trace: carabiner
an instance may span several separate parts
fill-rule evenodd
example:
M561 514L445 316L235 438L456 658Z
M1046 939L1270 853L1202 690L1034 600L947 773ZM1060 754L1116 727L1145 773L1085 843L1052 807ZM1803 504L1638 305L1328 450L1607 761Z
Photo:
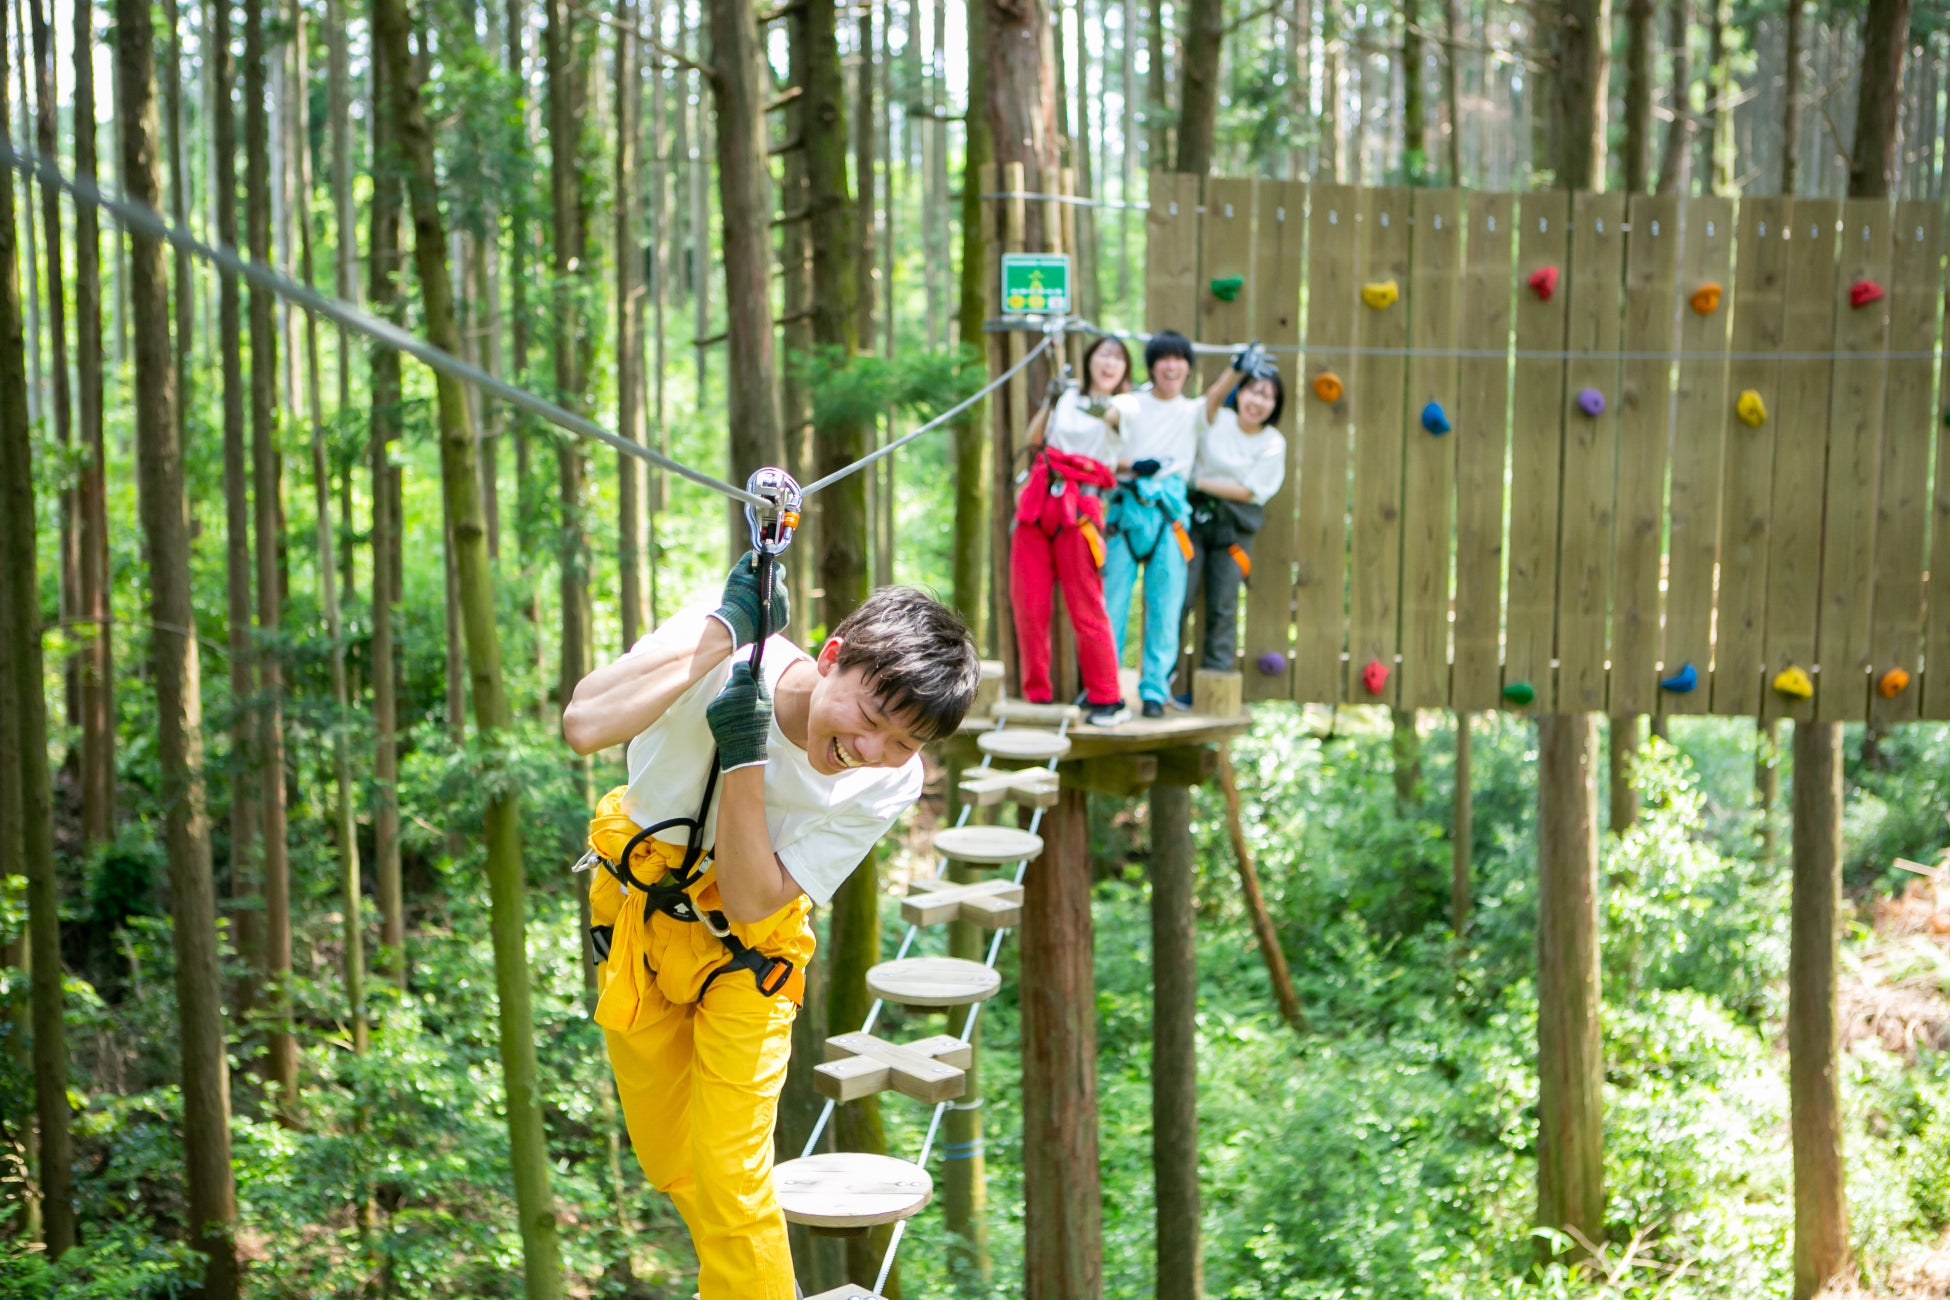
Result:
M799 522L802 505L802 493L799 485L785 470L775 467L764 467L753 473L746 484L747 491L767 499L770 505L764 509L748 504L745 509L754 551L775 557L782 554L789 546Z

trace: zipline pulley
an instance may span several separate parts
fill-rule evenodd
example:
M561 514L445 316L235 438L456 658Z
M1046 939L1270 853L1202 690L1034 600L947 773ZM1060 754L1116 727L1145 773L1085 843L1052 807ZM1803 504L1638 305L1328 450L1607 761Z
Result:
M789 547L800 518L803 496L800 486L785 470L775 467L764 467L751 474L746 487L748 492L768 502L765 507L746 504L745 513L751 532L753 549L762 555L778 557Z

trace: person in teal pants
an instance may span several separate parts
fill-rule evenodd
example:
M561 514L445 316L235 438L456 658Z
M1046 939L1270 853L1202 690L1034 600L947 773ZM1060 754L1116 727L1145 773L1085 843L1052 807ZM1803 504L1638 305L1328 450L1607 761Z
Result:
M1147 389L1114 397L1105 421L1116 428L1124 443L1119 486L1112 494L1107 511L1107 555L1103 573L1106 607L1121 662L1139 569L1144 569L1144 625L1139 692L1144 717L1162 717L1178 650L1178 627L1187 575L1188 552L1186 484L1197 454L1199 402L1183 393L1194 360L1192 346L1182 334L1166 329L1151 336L1144 357L1151 381Z

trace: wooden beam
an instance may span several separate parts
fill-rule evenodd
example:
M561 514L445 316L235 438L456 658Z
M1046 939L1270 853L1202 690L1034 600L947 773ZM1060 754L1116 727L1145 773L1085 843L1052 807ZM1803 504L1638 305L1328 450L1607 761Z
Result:
M1060 765L1063 788L1118 798L1128 798L1143 792L1157 777L1159 759L1153 754L1126 753L1100 756Z

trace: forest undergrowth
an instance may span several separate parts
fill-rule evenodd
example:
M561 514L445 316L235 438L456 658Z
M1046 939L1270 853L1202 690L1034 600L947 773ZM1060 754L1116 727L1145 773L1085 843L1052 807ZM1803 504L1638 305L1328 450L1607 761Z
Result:
M1198 791L1201 1143L1207 1293L1232 1300L1522 1296L1654 1299L1787 1294L1792 1216L1784 1040L1787 861L1762 858L1752 793L1755 731L1737 722L1675 720L1673 746L1654 740L1641 755L1644 818L1603 847L1608 1242L1586 1269L1539 1268L1530 1225L1534 1191L1534 730L1516 717L1477 722L1473 922L1459 945L1447 922L1452 737L1445 722L1425 737L1423 779L1408 807L1397 809L1384 719L1273 706L1236 748L1248 832L1308 1021L1300 1035L1282 1025L1244 915L1216 789ZM371 1049L353 1057L336 1000L339 920L324 807L310 794L294 804L293 869L303 902L295 959L305 1087L298 1126L277 1125L250 1077L263 1026L240 1026L233 1039L241 1247L257 1297L519 1295L519 1244L509 1192L479 845L446 829L478 824L480 793L441 725L416 731L402 775L412 927L410 993L375 978ZM1942 1295L1950 1251L1950 947L1937 900L1894 860L1940 861L1950 798L1950 728L1913 726L1883 738L1877 763L1849 768L1844 1086L1851 1221L1864 1295ZM182 1295L194 1277L183 1239L169 938L153 834L139 817L71 897L71 1031L76 1053L77 1167L84 1245L53 1267L12 1247L0 1259L0 1298ZM688 1297L694 1264L680 1223L611 1141L605 1067L581 969L572 857L584 811L548 728L532 722L513 747L524 788L537 1020L565 1251L578 1296ZM1099 801L1093 810L1106 1295L1134 1299L1151 1294L1149 923L1142 805ZM1020 1109L1013 949L1002 994L983 1023L993 1282L969 1279L935 1211L917 1219L901 1254L905 1295L1013 1297L1020 1277ZM0 1060L8 1143L18 1144L28 1082L14 1052ZM917 1150L926 1111L894 1101L884 1108L895 1153ZM916 841L889 850L887 878L924 866ZM888 1025L899 1036L939 1032L940 1018L911 1012ZM890 951L899 922L891 889L883 907ZM142 785L140 750L123 759Z

